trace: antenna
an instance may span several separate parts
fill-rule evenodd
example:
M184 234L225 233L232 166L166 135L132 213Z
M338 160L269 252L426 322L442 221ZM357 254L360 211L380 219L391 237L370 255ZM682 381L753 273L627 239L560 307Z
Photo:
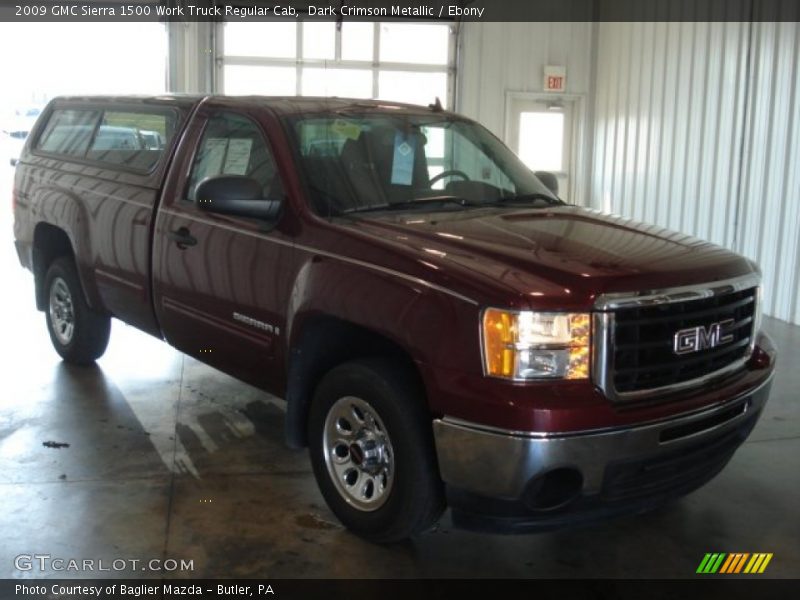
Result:
M429 108L434 112L441 112L444 110L439 97L437 96L434 103L428 105L428 109Z

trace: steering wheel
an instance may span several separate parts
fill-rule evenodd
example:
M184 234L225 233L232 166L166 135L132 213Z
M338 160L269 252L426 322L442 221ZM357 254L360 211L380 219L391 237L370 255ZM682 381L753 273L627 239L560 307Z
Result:
M457 176L461 178L465 181L470 181L470 177L462 171L457 169L448 169L450 170L445 170L431 178L430 177L429 184L431 186L443 178L448 177Z

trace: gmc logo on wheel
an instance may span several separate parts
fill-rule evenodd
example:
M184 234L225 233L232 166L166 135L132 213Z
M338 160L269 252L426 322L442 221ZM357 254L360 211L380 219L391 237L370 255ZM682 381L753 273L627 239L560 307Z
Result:
M725 330L731 327L734 323L734 319L728 319L717 323L712 323L708 327L700 326L678 330L674 335L673 340L673 345L674 353L679 355L697 352L701 350L708 349L727 344L733 341L733 335L724 333Z

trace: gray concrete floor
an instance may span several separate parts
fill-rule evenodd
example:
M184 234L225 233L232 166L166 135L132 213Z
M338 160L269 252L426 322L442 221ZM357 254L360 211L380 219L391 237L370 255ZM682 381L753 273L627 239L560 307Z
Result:
M194 571L177 575L203 577L690 577L706 551L775 553L765 577L797 577L800 560L798 499L800 495L800 411L798 407L800 328L767 318L765 325L783 354L772 397L758 426L722 474L704 488L674 504L647 515L622 518L582 529L524 536L485 535L454 530L446 513L435 531L391 548L367 544L340 527L317 491L305 452L291 452L282 445L282 402L219 373L122 323L114 322L110 348L95 368L74 368L61 363L49 343L43 315L33 310L32 277L18 266L10 241L10 219L6 208L0 218L0 268L3 274L0 416L0 577L79 576L72 573L16 571L12 559L21 554L46 554L60 558L129 559L172 558L194 560ZM158 576L134 570L101 576ZM69 448L44 448L45 441L68 443ZM0 179L0 197L6 197L7 183Z

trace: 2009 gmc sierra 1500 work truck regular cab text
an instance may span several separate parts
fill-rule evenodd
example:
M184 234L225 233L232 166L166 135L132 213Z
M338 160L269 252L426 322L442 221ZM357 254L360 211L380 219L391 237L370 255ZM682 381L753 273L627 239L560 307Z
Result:
M112 316L162 339L191 356L287 400L286 439L291 447L308 447L317 482L332 511L352 531L375 541L397 540L428 529L449 503L457 526L524 532L651 508L701 486L722 469L753 428L768 398L776 351L759 328L759 271L747 258L687 236L564 203L501 142L477 123L440 109L371 101L315 98L164 97L60 98L50 102L28 139L17 167L14 192L16 247L21 263L35 274L35 305L44 312L54 347L66 361L87 365L105 352Z

